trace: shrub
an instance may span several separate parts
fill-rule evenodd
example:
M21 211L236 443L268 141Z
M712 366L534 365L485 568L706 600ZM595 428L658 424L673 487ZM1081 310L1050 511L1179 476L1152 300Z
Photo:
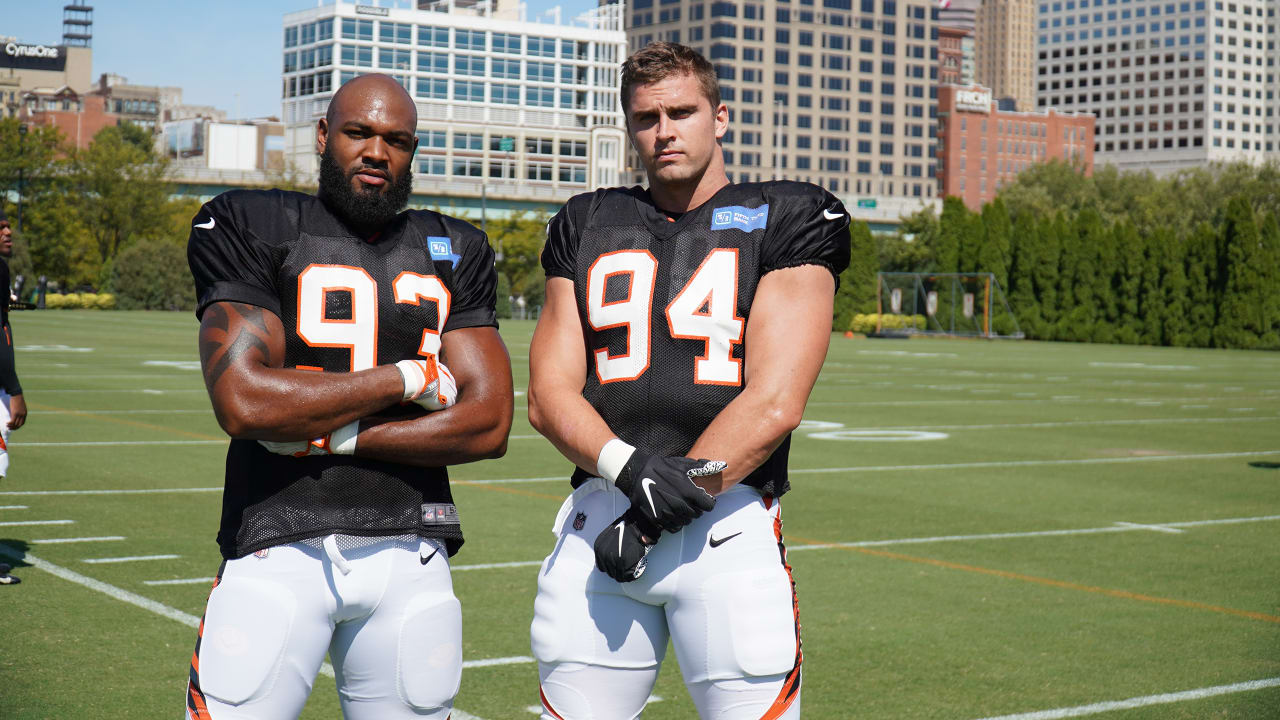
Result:
M116 299L113 294L104 292L97 295L96 305L97 309L109 310L115 308L116 304Z
M81 307L81 298L79 294L75 293L67 293L62 296L63 303L62 305L62 309L77 309Z
M63 295L55 293L49 293L46 297L46 303L45 305L47 309L60 309L65 306L64 297Z
M849 328L852 332L866 334L874 333L877 329L877 319L885 330L897 330L909 328L922 329L926 328L926 318L922 315L909 316L889 314L878 315L873 314L855 314Z
M184 245L169 241L146 239L133 243L118 254L111 265L110 289L114 294L115 303L120 309L175 310L194 310L196 301L193 282L188 267Z

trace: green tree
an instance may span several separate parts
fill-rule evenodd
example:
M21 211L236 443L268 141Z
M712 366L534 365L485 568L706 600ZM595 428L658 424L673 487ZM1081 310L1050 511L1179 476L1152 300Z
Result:
M1213 329L1216 323L1218 310L1215 287L1217 280L1217 234L1209 222L1201 222L1187 239L1185 255L1185 275L1188 291L1187 295L1188 345L1196 347L1207 347L1211 345Z
M490 242L502 255L502 259L495 263L499 274L505 276L511 294L516 297L523 297L527 308L533 309L543 304L545 280L540 262L540 254L546 239L547 216L543 213L525 212L516 212L487 223L490 236Z
M965 233L970 212L961 199L953 196L949 196L944 199L936 240L935 254L936 271L942 273L952 273L959 272L962 237Z
M1038 339L1044 337L1044 323L1039 300L1036 294L1035 272L1038 265L1042 244L1035 221L1030 215L1024 214L1014 223L1011 238L1011 260L1007 288L1009 303L1022 331L1029 337Z
M1270 323L1270 328L1264 335L1261 342L1262 347L1275 348L1280 345L1280 224L1275 213L1271 212L1267 214L1261 228L1262 254L1261 271L1263 275L1264 300L1266 305L1266 310Z
M1007 290L1009 286L1008 268L1011 260L1011 247L1012 224L1004 202L997 196L994 200L984 205L981 214L982 225L984 232L983 242L978 252L977 272L991 272L1001 287Z
M1226 258L1225 279L1219 313L1213 332L1213 344L1217 347L1254 348L1272 330L1269 316L1270 292L1265 286L1267 279L1261 266L1264 258L1261 236L1249 201L1243 196L1235 196L1228 202L1222 235Z
M170 189L165 181L167 164L153 152L140 148L127 139L123 131L116 127L106 127L97 134L87 150L75 154L70 177L80 218L96 243L101 261L105 263L133 238L163 235L169 220L167 198Z
M1136 342L1151 345L1166 343L1165 330L1168 321L1164 283L1168 282L1168 270L1165 256L1171 243L1175 242L1173 234L1167 229L1161 228L1146 236L1142 243L1143 266L1137 295L1138 335ZM1181 257L1177 263L1181 266Z
M145 153L150 154L154 153L155 143L155 136L148 130L136 124L126 121L118 124L121 139L137 148Z
M869 227L866 222L856 221L850 225L850 245L851 255L849 267L840 274L840 286L836 293L833 317L833 329L837 331L849 330L854 314L875 312L876 307L877 259L877 249Z
M1166 230L1164 232L1167 241L1159 245L1163 252L1161 256L1161 285L1163 293L1163 340L1165 344L1182 347L1190 345L1192 341L1190 329L1188 306L1189 302L1189 286L1185 271L1186 242L1173 233Z
M1037 224L1037 236L1039 247L1036 257L1035 265L1030 270L1041 317L1043 322L1037 335L1039 339L1053 339L1057 337L1056 328L1060 315L1060 273L1062 261L1061 243L1065 221L1062 214L1058 213L1054 219L1040 219Z
M1114 271L1110 273L1112 296L1113 320L1116 341L1128 344L1136 344L1142 341L1143 329L1140 313L1140 300L1143 277L1147 269L1146 245L1133 226L1126 222L1117 222L1112 228L1112 246L1115 257L1113 264ZM1159 268L1158 264L1154 266L1157 276L1157 286Z

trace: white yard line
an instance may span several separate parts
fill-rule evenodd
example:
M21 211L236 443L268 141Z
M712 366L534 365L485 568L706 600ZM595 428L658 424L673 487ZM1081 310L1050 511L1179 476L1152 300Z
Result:
M541 565L542 561L518 561L516 562L490 563L484 564L460 565L450 567L451 571L457 572L464 571L516 568L533 566L536 567Z
M1171 534L1180 534L1185 532L1185 530L1165 526L1134 523L1122 522L1115 523L1122 526L1131 527L1135 529L1142 529Z
M99 558L83 559L82 562L90 564L107 564L159 560L179 559L182 556L174 554L160 554L156 555L115 557L113 558Z
M91 542L98 542L121 541L127 539L123 536L101 536L99 537L52 538L27 540L27 542L34 544L61 544Z
M953 469L1106 464L1187 460L1207 460L1280 455L1280 449L1215 453L1196 453L1105 458L1089 458L1054 460L1026 460L959 463L838 467L824 468L793 468L788 472L799 475ZM117 489L38 491L0 491L0 497L35 496L192 493L223 492L220 487L197 488ZM454 478L457 485L518 484L552 482L567 482L567 475L517 478L475 479Z
M29 509L29 507L24 505L11 505L9 506L0 506L0 510L22 510Z
M889 430L943 430L952 431L1002 429L1079 427L1166 424L1210 424L1253 423L1271 421L1280 421L1280 416L1266 416L1262 417L1162 418L1124 419L1087 421L1054 421L1023 423L895 426L848 428L852 430L872 431ZM797 433L805 434L804 429Z
M6 491L0 492L0 496L63 496L86 495L122 495L145 494L192 493L223 492L223 487L204 487L200 488L167 488L145 489L113 489L79 490L15 491Z
M215 579L214 577L203 577L201 578L178 579L162 580L155 580L143 581L143 585L154 586L175 585L198 584L207 584L211 585Z
M100 581L44 560L27 552L22 551L0 542L0 556L23 562L61 578L80 585L111 597L170 619L175 620L193 628L198 627L200 618L181 611L137 594Z
M200 618L142 596L84 575L41 559L31 554L0 543L0 556L23 562L66 580L107 595L113 598L176 621L193 628L199 627ZM510 664L511 658L499 658L492 660L484 660L464 662L462 667L486 667L486 663L494 665ZM483 720L455 707L452 714L455 720ZM333 667L326 661L322 666L320 672L329 677L334 677Z
M1225 524L1241 524L1259 522L1280 521L1280 515L1261 516L1194 521L1145 524L1118 522L1110 526L1087 528L1016 532L906 538L836 543L789 546L787 551L811 550L838 547L870 547L909 544L919 544L981 540L1064 536L1131 532L1143 530L1162 532L1182 532L1176 528L1194 527Z
M817 474L900 471L907 470L940 470L970 468L988 468L1075 465L1114 464L1184 460L1207 460L1278 455L1280 450L1258 451L1140 456L1128 456L1112 458L1093 458L1058 460L985 461L981 462L908 465L858 466L835 468L790 469L791 474Z
M51 525L62 525L73 524L74 520L38 520L36 521L14 521L0 522L0 527L38 526Z
M1185 691L1137 697L1124 700L1103 702L1086 705L983 718L982 720L1058 720L1064 718L1078 717L1114 711L1194 700L1228 694L1280 687L1280 677L1218 686L1208 687Z

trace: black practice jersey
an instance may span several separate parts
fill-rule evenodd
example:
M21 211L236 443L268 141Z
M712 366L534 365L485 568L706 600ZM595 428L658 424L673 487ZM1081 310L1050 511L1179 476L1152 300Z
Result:
M815 185L786 181L727 185L699 207L673 220L656 208L643 188L609 189L576 196L550 221L542 262L547 275L572 279L588 352L584 396L619 438L650 453L684 456L715 416L744 389L745 327L760 278L772 270L809 264L826 267L837 279L850 258L849 217L837 198ZM788 490L786 470L789 437L744 482L777 497ZM575 487L589 475L579 467L574 474Z
M280 317L286 334L285 367L332 372L351 372L439 352L441 333L466 327L496 326L496 276L493 253L484 234L469 224L431 211L403 211L370 242L350 232L319 198L306 194L274 191L228 191L206 204L195 217L187 254L198 294L198 317L213 303L227 301L258 305ZM223 512L218 541L224 557L235 558L271 546L334 533L373 537L409 534L445 539L451 556L463 542L444 467L424 468L352 456L311 456L299 458L271 453L256 441L232 439L227 457ZM388 409L387 414L423 412L415 403Z

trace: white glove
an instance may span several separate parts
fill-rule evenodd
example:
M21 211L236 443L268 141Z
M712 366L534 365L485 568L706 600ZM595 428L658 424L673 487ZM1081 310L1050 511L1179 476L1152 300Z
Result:
M455 405L457 398L457 386L455 378L445 365L434 355L428 355L422 360L403 360L396 363L396 367L400 370L404 384L404 402L413 401L430 411L440 410Z
M260 444L272 453L297 457L303 457L315 455L352 455L356 447L359 427L359 421L354 421L334 431L310 441L292 441L282 442L259 440Z

